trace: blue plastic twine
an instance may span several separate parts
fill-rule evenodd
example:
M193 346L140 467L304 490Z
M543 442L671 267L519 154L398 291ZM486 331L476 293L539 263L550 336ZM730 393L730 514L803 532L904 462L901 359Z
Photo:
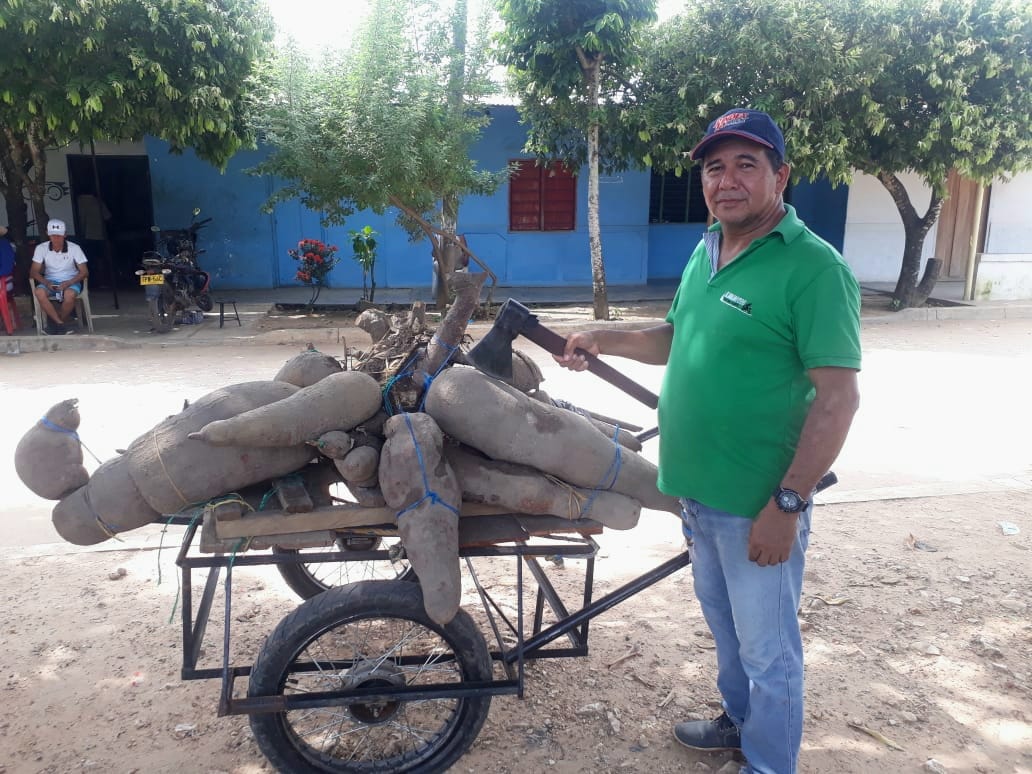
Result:
M620 427L616 424L614 435L612 439L615 445L615 452L613 460L597 486L591 490L592 492L581 509L580 517L586 517L589 513L594 502L597 496L600 491L610 491L616 482L622 465L622 448L619 442Z
M420 468L425 495L411 505L398 512L396 517L400 520L401 516L417 507L427 500L434 504L442 505L459 517L459 510L442 499L436 492L430 489L424 461L419 444L414 432L409 412L403 414L412 439Z

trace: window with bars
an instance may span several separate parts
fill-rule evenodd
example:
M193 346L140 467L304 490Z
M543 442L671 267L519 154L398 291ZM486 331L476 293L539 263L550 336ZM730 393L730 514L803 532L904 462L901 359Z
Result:
M673 172L660 173L651 172L649 223L707 223L709 219L709 212L705 203L702 186L700 166L694 166L679 177ZM792 185L787 185L782 198L787 205L792 202Z
M678 176L674 172L658 173L654 171L651 173L649 223L706 223L709 215L703 196L700 166L693 166Z
M576 178L569 169L560 162L552 162L541 166L533 159L519 159L508 162L514 171L509 180L510 231L559 231L575 229L576 198Z

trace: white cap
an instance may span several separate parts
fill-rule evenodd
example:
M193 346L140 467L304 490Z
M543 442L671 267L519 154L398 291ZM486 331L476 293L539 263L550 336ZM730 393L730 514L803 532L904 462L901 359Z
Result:
M48 222L47 229L48 235L65 235L66 231L66 225L64 221L57 219L52 219Z

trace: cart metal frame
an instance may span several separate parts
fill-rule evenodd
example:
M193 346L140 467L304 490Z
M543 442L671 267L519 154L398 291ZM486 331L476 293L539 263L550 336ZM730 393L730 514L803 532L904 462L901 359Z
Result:
M615 590L593 600L594 564L599 546L589 535L549 535L527 542L460 548L460 554L478 592L495 643L489 649L492 661L500 665L505 678L451 685L332 691L295 696L235 697L234 680L250 675L251 665L230 664L233 574L234 568L299 563L382 560L389 558L386 550L288 554L191 555L200 526L189 522L176 561L182 573L182 632L183 656L181 675L182 680L221 679L218 716L274 712L375 701L397 701L468 697L483 692L493 695L524 695L526 660L587 656L590 620L690 564L690 553L686 550ZM512 622L481 582L471 560L479 557L516 558L516 620ZM586 563L580 609L571 613L539 560L557 554L569 559L584 559ZM199 667L199 660L220 577L225 570L225 582L221 667ZM525 565L537 586L530 637L524 630ZM192 582L194 570L210 571L195 606ZM546 606L558 620L545 628ZM564 636L569 644L563 647L547 647ZM504 638L506 632L515 637L515 644L507 647Z

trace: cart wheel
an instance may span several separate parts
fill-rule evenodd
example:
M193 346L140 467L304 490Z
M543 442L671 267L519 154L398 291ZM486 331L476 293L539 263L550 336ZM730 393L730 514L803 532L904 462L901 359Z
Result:
M425 613L419 584L394 581L366 581L332 589L307 601L280 622L261 649L249 677L249 697L404 686L452 685L492 679L492 661L485 641L468 614L462 610L444 627L432 622ZM492 696L485 694L470 698L374 701L251 715L250 723L256 741L265 756L280 772L441 772L462 756L474 741L487 716Z
M396 559L361 561L338 561L322 563L277 564L279 572L289 587L303 599L308 599L331 588L363 580L391 580L418 581L417 577L406 559ZM399 542L397 538L364 537L343 537L336 540L335 545L339 552L358 551L370 551L388 547L387 543L395 544ZM313 553L325 553L327 548L297 549L274 547L273 552L280 554L303 554L306 550Z

